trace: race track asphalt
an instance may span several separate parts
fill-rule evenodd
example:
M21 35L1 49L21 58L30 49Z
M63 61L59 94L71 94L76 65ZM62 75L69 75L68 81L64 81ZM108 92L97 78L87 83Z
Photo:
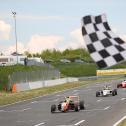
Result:
M118 82L117 80L109 82L92 84L85 87L81 87L68 90L37 98L23 102L7 106L0 107L0 126L112 126L120 119L124 116L126 115L126 89L118 89L118 95L116 96L102 97L96 97L96 91L100 89L107 84L112 86L112 88L116 88ZM64 96L68 96L70 95L79 95L82 101L83 100L84 100L86 109L85 110L81 110L78 112L69 112L63 113L59 112L51 114L50 109L50 108L52 104L57 104L61 101Z

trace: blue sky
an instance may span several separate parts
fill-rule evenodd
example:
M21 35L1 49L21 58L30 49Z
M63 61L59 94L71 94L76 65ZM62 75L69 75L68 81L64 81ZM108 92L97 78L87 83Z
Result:
M10 53L15 51L15 42L14 25L14 21L13 17L11 13L12 11L16 11L17 13L16 17L17 25L18 50L20 52L28 51L33 53L40 52L43 50L57 48L55 49L63 50L67 48L72 48L85 47L84 41L81 34L81 17L88 15L98 15L104 13L106 14L109 23L114 32L121 36L125 41L126 39L126 0L120 0L122 1L116 0L1 0L0 5L0 52L6 53Z

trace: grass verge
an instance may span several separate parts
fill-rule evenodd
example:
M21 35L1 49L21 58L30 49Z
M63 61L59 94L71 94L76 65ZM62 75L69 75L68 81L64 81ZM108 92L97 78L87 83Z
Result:
M125 119L117 126L126 126L126 119Z
M113 80L113 78L109 79L111 78L106 78L104 79L91 80L85 81L81 81L72 83L68 83L64 84L51 87L48 87L37 89L26 91L14 93L4 92L0 92L0 106L3 105L5 105L21 101L26 100L40 96L47 95L45 94L50 94L56 92L65 90L78 87L83 86L85 86L89 84L93 84L97 82L102 82L110 80Z
M95 76L96 74L96 65L92 63L93 64L89 63L91 64L79 63L55 63L51 64L56 67L55 68L59 69L59 71L60 71L62 75L67 76L75 77L86 76Z

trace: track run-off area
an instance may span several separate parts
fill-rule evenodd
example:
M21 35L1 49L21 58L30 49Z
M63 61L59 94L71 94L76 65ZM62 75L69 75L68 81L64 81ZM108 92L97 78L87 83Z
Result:
M114 96L102 97L96 97L96 91L97 91L103 88L103 86L107 85L112 87L112 89L117 87L118 82L121 82L117 80L112 80L114 81L102 82L101 82L85 86L67 90L40 97L30 100L27 101L5 106L0 107L0 126L115 126L116 124L120 119L126 115L126 89L117 89L118 95ZM85 104L85 110L81 110L77 112L72 111L63 113L59 112L53 113L53 115L50 111L52 103L53 104L58 104L59 102L63 100L64 96L68 96L71 95L79 95L81 100L84 100Z

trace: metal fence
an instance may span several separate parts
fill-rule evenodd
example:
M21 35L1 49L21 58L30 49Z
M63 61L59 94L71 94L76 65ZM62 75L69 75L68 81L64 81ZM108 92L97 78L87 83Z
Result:
M60 78L60 72L58 70L52 69L47 69L49 70L44 70L30 71L16 72L9 76L9 89L11 89L12 84L20 83L24 83L37 81L46 80L56 79Z

